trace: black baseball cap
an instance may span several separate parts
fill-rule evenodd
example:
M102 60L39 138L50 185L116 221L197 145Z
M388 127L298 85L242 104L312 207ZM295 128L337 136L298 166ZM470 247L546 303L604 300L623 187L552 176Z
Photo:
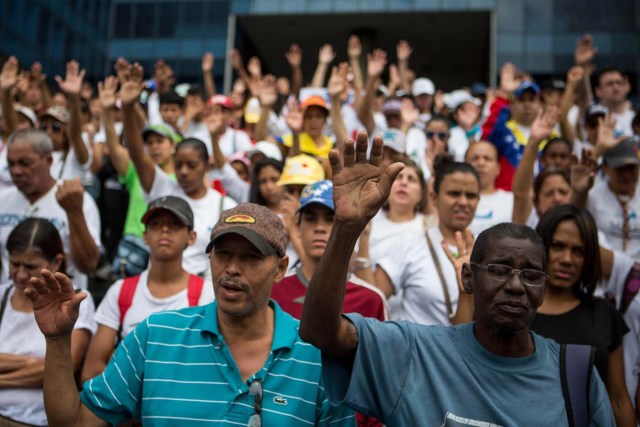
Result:
M182 198L174 196L165 196L160 198L156 199L149 203L148 208L141 221L145 225L155 213L161 210L167 210L173 214L191 230L194 228L194 218L193 213L188 203Z

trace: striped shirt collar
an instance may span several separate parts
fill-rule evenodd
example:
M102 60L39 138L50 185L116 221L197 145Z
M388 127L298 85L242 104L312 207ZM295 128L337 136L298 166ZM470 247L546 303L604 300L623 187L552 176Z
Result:
M285 348L292 349L295 343L300 340L298 334L299 322L291 316L283 311L275 301L270 298L269 304L274 311L275 318L274 321L274 336L271 349L273 351ZM204 307L204 316L196 322L199 325L193 327L199 327L202 332L207 332L219 337L221 336L217 315L217 302L215 301Z

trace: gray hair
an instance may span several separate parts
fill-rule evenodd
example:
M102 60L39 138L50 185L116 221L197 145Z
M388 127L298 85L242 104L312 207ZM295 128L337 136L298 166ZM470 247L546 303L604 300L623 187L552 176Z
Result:
M46 156L51 154L53 150L53 144L47 133L41 130L30 128L15 131L9 138L7 144L8 146L20 142L27 142L35 152L42 156Z

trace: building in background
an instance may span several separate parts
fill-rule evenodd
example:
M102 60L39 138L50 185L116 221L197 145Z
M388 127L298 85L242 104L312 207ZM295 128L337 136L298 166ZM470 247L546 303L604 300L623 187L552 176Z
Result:
M290 73L283 52L295 41L303 47L303 70L306 82L310 80L317 60L318 49L324 42L333 44L339 61L346 59L346 40L350 34L358 34L366 50L378 47L387 50L391 62L395 61L395 45L400 38L408 39L414 49L410 65L419 75L432 78L438 87L448 90L477 81L495 83L500 65L507 60L541 78L553 76L563 77L572 62L575 42L584 33L591 32L599 51L596 63L601 68L614 64L628 73L636 88L640 63L640 0L435 0L92 0L32 0L28 1L3 1L0 51L4 56L15 52L23 64L38 58L43 60L46 72L51 76L60 72L65 59L77 58L87 70L90 78L103 76L119 55L141 62L150 73L156 59L162 58L173 67L180 81L200 82L200 63L203 52L212 51L216 58L214 73L219 87L230 87L232 71L224 59L231 46L239 47L245 60L256 54L262 59L264 71L282 75Z

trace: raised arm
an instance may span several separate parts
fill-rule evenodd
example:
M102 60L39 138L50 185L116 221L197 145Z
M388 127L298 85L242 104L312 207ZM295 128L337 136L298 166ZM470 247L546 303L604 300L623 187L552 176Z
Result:
M84 202L84 190L79 177L72 180L67 180L60 184L56 193L56 199L60 205L66 212L69 224L70 236L70 256L77 268L83 273L88 274L94 273L99 263L100 254L99 249L94 240L89 230L84 214L83 206Z
M212 52L208 52L203 55L202 60L202 66L203 80L206 94L207 98L208 98L216 94L216 90L213 75L213 71L215 58Z
M349 71L349 67L348 63L344 62L337 67L333 67L331 75L328 84L328 90L331 102L330 114L332 122L332 129L336 139L336 147L339 153L341 152L347 133L342 114L342 103L340 97L346 88L347 80L347 74Z
M297 98L299 97L299 93L301 88L303 84L303 78L301 66L302 52L301 48L295 43L290 46L289 50L284 54L291 68L291 93Z
M587 206L589 190L593 187L595 178L597 171L597 162L591 151L587 149L582 150L580 161L576 156L572 156L571 173L570 177L572 190L572 195L571 202L577 206L583 207Z
M3 65L0 75L0 103L2 110L5 126L5 131L6 135L2 135L8 138L17 128L17 114L14 107L13 91L18 79L18 71L19 67L17 58L11 55Z
M375 126L373 116L373 111L372 107L378 79L384 70L387 62L387 56L386 52L380 49L376 49L372 53L367 55L367 80L365 96L358 111L358 117L369 133L373 132Z
M512 222L516 224L525 224L532 208L531 189L534 173L534 166L538 155L539 145L543 140L549 136L558 119L559 111L556 107L549 107L546 111L540 112L532 125L530 136L521 159L515 172L513 182L512 189L514 196L514 204L512 216Z
M409 43L405 40L400 40L396 47L396 51L398 64L398 72L401 80L400 85L402 89L406 90L410 90L409 84L407 80L407 73L408 69L409 59L412 53L412 48Z
M43 391L46 411L49 425L53 427L60 426L107 426L108 424L96 416L86 407L81 403L75 381L72 357L71 340L73 327L78 318L80 302L87 296L84 292L76 293L69 278L61 273L53 273L48 270L42 270L42 278L30 278L30 284L25 293L32 302L36 321L46 340L46 348Z
M361 63L362 46L359 37L355 35L351 35L348 41L347 51L350 65L353 76L353 88L355 96L354 107L357 110L361 104L363 99L363 94L364 84Z
M153 162L145 153L141 134L141 130L135 109L135 104L137 103L144 84L142 79L143 75L143 67L137 63L130 66L126 72L122 73L120 96L122 104L124 138L127 143L130 157L133 162L139 177L142 188L147 192L150 192L155 178L155 166Z
M358 344L358 335L355 326L341 314L350 259L357 239L371 218L376 214L388 197L393 181L404 166L397 162L385 168L381 167L383 142L380 136L374 138L369 161L367 160L368 136L365 132L359 132L356 144L351 140L346 140L342 156L334 149L329 154L334 188L334 202L335 208L334 225L323 256L310 283L305 300L299 331L301 338L317 347L329 356L352 361Z
M575 105L577 88L583 77L584 71L583 67L575 66L568 71L567 76L566 87L560 102L560 111L559 122L562 136L573 146L575 139L575 132L568 120L568 114L570 109Z
M300 154L300 134L303 129L303 114L296 99L290 99L287 105L287 112L285 116L285 120L292 133L292 147L288 151L288 156L295 156Z
M261 79L258 97L260 101L261 109L261 114L255 130L254 137L255 141L260 141L266 139L269 133L268 124L271 111L277 99L276 84L275 76L268 74Z
M318 64L314 73L313 78L309 86L317 88L324 87L324 83L326 78L327 71L330 64L335 58L335 54L333 48L330 44L326 44L321 47L319 51Z
M102 115L107 147L109 151L109 155L116 171L119 176L124 176L131 160L128 151L120 142L115 128L114 115L114 111L116 99L116 93L117 79L113 76L107 76L104 82L98 82L99 99L102 106Z
M30 75L33 82L39 87L41 95L41 100L42 108L45 109L49 108L51 105L51 94L46 79L46 75L42 71L42 66L40 62L34 62L31 67L31 71Z
M77 61L71 61L66 64L66 72L64 81L59 75L54 77L61 89L67 97L69 108L69 121L67 127L69 142L74 151L79 163L83 165L89 161L89 152L82 138L81 112L80 109L80 92L82 88L82 82L85 74L85 70L80 68Z

